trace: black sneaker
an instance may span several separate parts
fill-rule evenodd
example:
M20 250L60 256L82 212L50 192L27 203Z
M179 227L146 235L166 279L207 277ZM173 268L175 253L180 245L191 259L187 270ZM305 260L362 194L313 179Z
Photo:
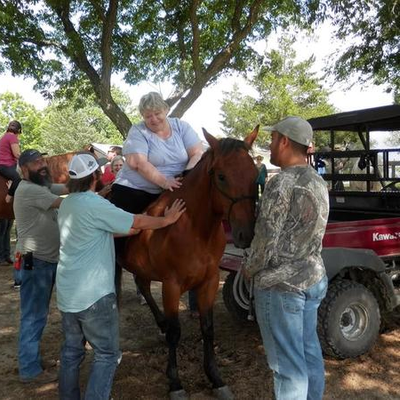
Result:
M13 287L13 289L18 290L20 289L21 285L20 283L14 282Z

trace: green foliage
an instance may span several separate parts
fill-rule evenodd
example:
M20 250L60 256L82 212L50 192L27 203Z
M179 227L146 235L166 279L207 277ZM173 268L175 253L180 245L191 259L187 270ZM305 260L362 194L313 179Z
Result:
M50 155L61 154L66 152L80 150L92 142L107 143L107 139L104 132L99 132L93 124L88 116L86 108L75 110L72 106L68 107L60 108L56 103L46 109L45 114L40 126L42 133L42 142L40 150L48 152Z
M10 120L17 119L22 123L23 133L20 137L21 149L35 148L53 155L81 149L91 143L95 142L99 143L122 144L122 138L117 129L105 115L97 103L94 94L84 91L79 87L70 88L67 92L58 92L57 97L43 111L39 111L32 105L24 101L20 95L7 92L0 96L0 123L1 129L5 130ZM120 90L113 88L113 95L123 106L125 111L132 121L139 121L138 113L130 108L131 101L127 95Z
M257 94L256 96L241 96L236 86L232 92L225 92L225 98L222 102L223 130L228 136L243 137L253 129L255 125L268 126L272 125L286 116L291 115L301 116L306 119L330 114L336 111L328 101L329 92L324 88L321 81L312 71L314 57L296 64L296 54L292 47L294 39L282 38L280 42L280 49L271 51L265 55L265 59L256 69L254 76L249 80L249 84L254 88ZM257 140L261 146L266 146L269 140L269 134L261 130ZM329 142L325 135L322 139L318 138L316 144L317 148Z
M18 94L14 94L10 92L0 94L0 126L4 133L9 123L12 120L17 120L21 123L23 132L20 136L20 145L22 150L29 148L38 148L40 145L42 140L39 127L41 116L41 112L39 111L32 105L23 100L22 96Z
M331 69L340 80L347 80L350 74L356 73L359 81L364 82L372 78L374 83L386 85L388 92L393 91L395 100L399 104L400 90L400 60L399 53L400 31L400 2L396 0L333 0L331 3L334 13L333 23L336 28L336 36L350 46L345 49L338 61Z
M319 1L283 0L167 0L163 2L134 0L109 1L47 0L0 0L0 54L3 59L0 68L10 70L15 74L33 77L37 82L37 88L50 92L54 89L67 87L86 77L101 107L122 134L126 135L130 122L124 111L119 109L110 92L111 74L120 73L127 83L134 84L146 80L157 82L167 80L175 85L170 101L171 105L175 105L174 116L181 116L201 94L203 88L213 82L222 74L232 71L246 72L258 57L251 45L255 40L264 39L275 29L289 25L307 26L319 13Z
M92 143L122 144L122 139L120 134L116 128L105 115L97 103L96 98L93 93L89 94L79 86L64 92L59 92L49 107L44 110L44 117L40 127L42 134L42 144L40 149L53 155L81 149ZM115 98L125 107L126 112L134 122L139 120L139 115L129 108L131 102L128 96L119 89L114 88L112 91ZM68 94L68 98L64 97Z

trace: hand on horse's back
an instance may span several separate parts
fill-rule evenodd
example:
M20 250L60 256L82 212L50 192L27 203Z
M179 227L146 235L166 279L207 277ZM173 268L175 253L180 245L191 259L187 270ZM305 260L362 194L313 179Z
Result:
M164 213L164 215L168 220L171 224L177 221L186 210L185 204L184 200L180 199L176 199L171 206L171 207L166 206Z

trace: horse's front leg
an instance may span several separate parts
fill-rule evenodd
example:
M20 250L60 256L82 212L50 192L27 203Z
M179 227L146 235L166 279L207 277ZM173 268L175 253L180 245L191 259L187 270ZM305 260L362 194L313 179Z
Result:
M204 363L204 369L207 376L211 382L216 396L220 399L227 400L232 400L234 397L230 389L223 381L219 372L215 357L214 344L213 306L218 288L219 282L219 274L216 272L216 276L200 285L197 290L198 309L200 314L200 323L203 341Z
M162 333L166 333L167 327L167 321L165 315L161 311L158 306L151 293L151 281L144 280L136 276L135 281L150 308L151 311L155 318L156 322Z
M178 372L177 361L177 348L181 334L181 329L178 315L181 292L180 286L174 282L163 282L163 301L164 311L167 323L166 339L169 351L167 370L166 373L169 380L170 399L173 400L184 399L188 399L186 392L182 387Z

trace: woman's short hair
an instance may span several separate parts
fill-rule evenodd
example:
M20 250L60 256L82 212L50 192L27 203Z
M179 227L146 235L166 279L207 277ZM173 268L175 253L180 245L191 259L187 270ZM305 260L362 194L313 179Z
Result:
M111 170L113 173L114 164L117 162L122 160L122 162L124 162L124 158L122 156L118 155L117 155L111 160L110 165Z
M14 132L12 133L17 134L21 133L22 129L21 123L19 121L15 120L14 120L10 122L7 128L7 132Z
M149 93L143 96L140 100L138 108L141 115L147 110L169 110L169 106L163 99L161 95L157 92L149 92Z
M109 152L115 152L117 156L118 155L122 155L122 147L120 146L111 146L108 151Z

